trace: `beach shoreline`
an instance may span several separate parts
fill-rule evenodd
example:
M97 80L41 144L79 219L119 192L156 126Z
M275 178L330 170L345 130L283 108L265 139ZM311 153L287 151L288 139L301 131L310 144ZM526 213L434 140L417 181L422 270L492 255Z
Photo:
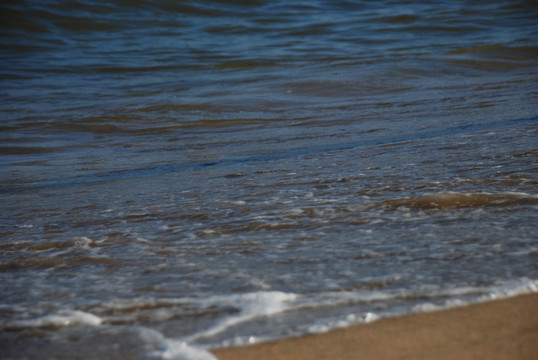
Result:
M507 298L436 311L405 315L334 330L326 333L273 341L243 347L215 349L211 352L220 360L254 360L277 359L285 360L318 359L510 359L534 359L538 351L538 292Z

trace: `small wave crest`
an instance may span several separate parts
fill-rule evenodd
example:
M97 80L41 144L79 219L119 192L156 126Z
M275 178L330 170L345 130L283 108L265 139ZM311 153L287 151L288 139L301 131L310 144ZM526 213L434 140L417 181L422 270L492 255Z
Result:
M8 323L3 327L7 330L16 331L31 328L58 329L73 326L97 326L102 324L102 319L99 317L90 313L77 310L64 310L55 314L51 314L31 319L26 319L16 320Z
M290 302L296 300L297 295L291 293L287 293L275 291L259 292L226 296L216 296L211 298L206 301L208 305L213 304L227 304L233 306L237 306L241 309L239 313L226 317L209 329L203 332L190 337L188 341L192 341L210 337L223 332L229 328L238 324L246 322L258 317L274 315L285 311L291 307Z

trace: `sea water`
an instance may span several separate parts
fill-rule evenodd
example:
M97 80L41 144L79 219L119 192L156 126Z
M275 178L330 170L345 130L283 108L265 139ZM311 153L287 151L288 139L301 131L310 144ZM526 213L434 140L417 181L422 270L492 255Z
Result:
M538 291L537 194L538 116L538 8L533 1L455 1L433 2L383 1L118 1L4 1L0 6L0 357L4 359L73 358L212 359L206 349L316 333L399 314L432 310Z

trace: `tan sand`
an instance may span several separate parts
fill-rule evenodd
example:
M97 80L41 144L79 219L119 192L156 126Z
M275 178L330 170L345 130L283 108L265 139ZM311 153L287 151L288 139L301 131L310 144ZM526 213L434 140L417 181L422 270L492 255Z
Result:
M538 294L534 293L501 300L493 301L440 311L383 319L369 324L359 325L322 334L265 343L239 348L219 349L212 351L220 360L282 360L391 359L458 359L505 359L516 360L525 359L534 360L538 359Z

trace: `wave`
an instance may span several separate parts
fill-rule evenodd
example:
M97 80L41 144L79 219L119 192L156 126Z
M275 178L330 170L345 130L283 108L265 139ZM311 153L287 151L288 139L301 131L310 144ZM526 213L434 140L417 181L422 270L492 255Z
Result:
M325 332L339 328L405 314L444 309L529 293L538 292L538 280L521 278L485 286L428 287L418 291L403 290L394 292L371 291L325 292L314 294L298 294L273 291L265 291L241 294L217 295L206 298L161 299L157 300L145 299L102 303L92 309L78 310L59 310L45 315L3 322L2 330L22 334L31 330L37 333L52 332L57 334L54 344L35 342L35 335L25 336L19 339L17 344L33 344L26 349L14 345L6 350L21 354L38 349L60 352L87 351L98 343L97 353L106 357L113 343L117 354L129 355L131 346L137 347L138 354L150 358L170 358L216 360L206 349L233 346L242 346L285 337ZM162 311L174 311L174 307L189 305L205 308L209 311L216 308L236 308L236 312L223 315L194 333L184 337L141 325L137 322L113 324L110 314L121 315L130 312L136 313L149 308L156 308L156 303ZM242 331L234 331L240 325L258 320L280 318L276 323L280 329L266 336L245 335ZM283 317L292 317L299 313L308 313L303 324L290 328ZM327 308L345 308L335 315L321 316L315 311ZM373 310L368 304L386 304ZM60 330L71 329L67 336ZM156 318L152 321L153 325L162 321ZM78 339L77 346L73 347L73 339ZM402 301L408 305L399 306Z
M72 326L97 326L102 324L102 319L97 316L86 312L75 310L64 310L57 313L43 316L32 319L12 321L0 326L0 329L11 331L17 331L29 328L36 328L59 329Z
M520 124L531 123L538 121L538 115L534 117L494 121L490 122L457 126L428 131L410 133L405 135L371 139L352 142L318 145L271 151L248 156L243 156L224 158L218 160L180 163L170 163L109 171L80 176L69 176L38 183L0 187L0 193L13 193L45 188L52 188L73 186L77 185L113 181L136 177L145 177L180 172L192 169L219 166L278 160L303 156L309 156L363 147L384 146L415 141L478 131L491 130ZM83 125L80 129L95 131L120 131L116 127L105 124L87 127Z

